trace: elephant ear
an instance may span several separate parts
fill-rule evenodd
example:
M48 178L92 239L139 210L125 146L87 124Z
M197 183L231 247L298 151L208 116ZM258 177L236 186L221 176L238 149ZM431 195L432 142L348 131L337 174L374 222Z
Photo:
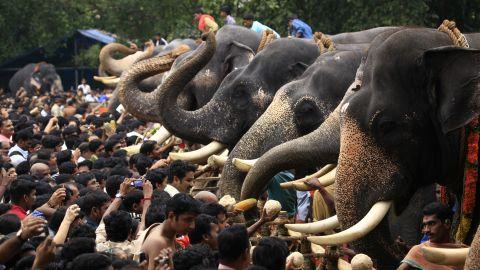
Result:
M423 57L425 65L430 76L429 98L435 109L437 118L441 126L443 132L447 133L458 128L463 127L480 114L480 50L463 48L454 46L446 46L432 49L425 51Z
M289 72L291 79L292 80L293 80L301 76L305 71L308 67L308 65L302 62L297 62L295 63L290 65L289 68Z
M239 42L233 41L230 45L229 52L224 61L224 65L223 69L224 71L224 75L228 74L232 71L238 68L248 65L255 55L254 51L248 46Z

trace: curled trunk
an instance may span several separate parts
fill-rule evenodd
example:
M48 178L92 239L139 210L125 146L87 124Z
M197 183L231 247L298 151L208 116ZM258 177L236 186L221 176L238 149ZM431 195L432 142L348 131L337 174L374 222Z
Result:
M157 94L158 88L151 93L142 92L138 85L144 79L160 73L169 70L176 56L177 56L183 51L176 51L169 55L157 57L155 57L141 61L132 65L130 69L122 75L120 82L118 84L118 94L120 101L124 106L126 110L136 117L145 121L156 122L160 122L157 112L158 105Z
M272 177L277 173L283 170L306 167L308 165L324 165L328 163L336 162L339 153L340 129L339 121L340 105L325 121L321 126L312 133L280 145L273 148L262 156L248 174L243 184L241 194L241 198L258 198Z
M124 71L135 62L136 58L132 55L136 53L136 51L118 43L110 43L102 48L99 54L100 67L102 68L102 71L107 73L111 75L120 76L123 71ZM117 52L128 55L123 58L118 60L113 58L113 54Z
M203 36L206 42L197 49L183 64L173 71L169 75L159 89L155 99L158 100L156 108L159 112L160 122L170 131L177 136L187 140L199 142L205 144L209 143L211 139L209 135L210 130L206 125L209 121L205 120L215 121L215 119L209 119L208 115L221 115L224 111L227 104L213 104L210 102L205 106L198 110L194 111L187 111L176 105L177 98L186 86L205 65L209 62L215 51L216 43L214 33L210 33Z

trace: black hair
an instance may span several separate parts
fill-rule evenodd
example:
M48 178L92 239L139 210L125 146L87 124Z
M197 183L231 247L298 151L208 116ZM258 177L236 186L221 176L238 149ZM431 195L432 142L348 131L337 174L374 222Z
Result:
M120 175L113 175L107 177L106 184L105 188L107 193L110 198L115 198L115 196L119 190L121 184L124 180L125 177Z
M143 192L137 189L136 189L127 193L124 198L122 202L122 205L126 211L133 212L133 204L140 204L142 199L143 199Z
M249 13L247 13L243 15L243 19L246 20L254 20L254 18L253 14Z
M227 4L225 4L221 6L220 11L222 11L226 13L227 15L231 15L231 7Z
M118 175L126 177L131 177L132 175L132 174L128 168L127 166L123 166L119 165L117 166L113 166L112 169L109 174L110 176L114 175Z
M288 20L291 20L298 19L298 16L296 14L292 14L288 16Z
M166 217L171 211L177 217L178 217L182 214L189 213L199 214L200 212L200 203L193 198L193 197L188 194L182 193L178 193L166 202Z
M433 202L426 205L423 209L423 215L435 215L440 219L442 223L446 221L447 220L452 220L453 213L450 207L446 205L439 202Z
M42 181L38 181L36 182L35 183L36 195L40 196L46 194L51 194L53 193L53 189L52 188L47 182Z
M56 160L58 166L65 162L70 162L72 159L72 152L69 150L63 150L59 152L58 152L56 156L57 160L57 162Z
M27 161L21 161L16 167L16 171L17 175L25 175L29 173L30 171L30 163Z
M21 141L31 140L33 137L33 132L31 128L26 128L24 129L23 129L14 133L13 139L17 144L20 140Z
M211 229L211 224L218 224L218 222L216 218L212 216L204 214L201 214L195 218L195 226L194 230L188 233L189 238L191 244L198 244L202 242L204 234L205 235L210 235Z
M74 174L77 167L76 166L73 162L69 161L61 163L58 167L58 170L60 174Z
M136 144L137 141L139 137L134 135L127 137L125 140L127 146L130 146Z
M94 207L95 207L99 209L103 206L102 205L110 201L110 199L107 194L104 193L100 191L93 191L83 196L79 201L79 205L81 209L86 215L90 215L93 208Z
M92 270L102 270L112 265L112 261L107 255L99 253L86 253L88 254L83 254L78 256L73 260L71 269L69 270L83 270L87 269Z
M48 223L50 228L51 229L55 232L57 232L66 214L67 209L68 208L64 206L55 210L55 211L50 218ZM85 216L84 215L81 211L78 216L74 219L81 219Z
M227 215L227 211L225 207L215 202L210 202L212 203L208 203L201 205L200 209L202 214L206 214L211 216L216 217L220 214L224 214Z
M204 12L202 7L201 6L197 6L196 8L195 6L194 13L199 14L203 14Z
M78 149L79 149L81 153L84 153L91 150L89 148L89 143L87 142L83 142L79 144Z
M70 238L64 245L62 250L61 251L60 256L64 261L68 262L73 260L78 256L82 254L95 252L95 240L91 238L87 237L73 237L75 238Z
M35 259L35 255L29 255L19 259L15 264L14 270L28 270L32 269L33 264Z
M51 194L44 194L42 195L36 196L36 199L32 206L32 209L36 209L40 207L49 201Z
M249 239L247 231L245 227L241 225L234 225L224 229L219 233L218 237L219 253L219 257L220 261L227 262L233 262L239 258L249 247Z
M128 237L132 231L132 218L128 212L120 210L112 212L103 219L105 224L105 228L107 237L107 240L114 242L122 242L128 239Z
M17 179L17 180L12 182L10 185L9 192L11 200L13 203L18 204L22 199L24 195L29 195L36 187L34 183L25 180L21 180Z
M55 182L58 184L65 184L63 183L71 182L74 178L72 174L58 174L55 178Z
M156 185L159 184L163 183L168 175L168 170L162 168L158 168L158 169L151 170L146 173L145 178L145 179L150 181L152 184L155 189L156 187Z
M141 126L146 126L146 123L142 121L135 119L133 120L131 120L128 124L128 128L131 132L132 131L136 129Z
M93 173L87 172L83 172L85 173L81 173L75 176L75 182L79 183L86 187L89 181L92 181L90 180L95 179L95 175Z
M145 175L143 174L147 173L148 168L150 168L153 164L153 159L143 154L140 154L137 158L135 163L135 167L140 175Z
M19 218L14 214L5 214L0 216L0 234L3 235L7 235L13 232L15 232L19 230L21 226L21 222Z
M51 149L43 148L39 150L36 153L39 160L46 160L48 161L50 159L53 152Z
M169 172L168 183L172 183L174 179L174 176L178 176L176 177L181 181L185 176L187 172L191 171L195 172L196 168L196 166L188 162L180 160L175 160L170 164L169 168Z
M145 218L145 228L149 228L152 224L157 223L161 223L166 219L166 215L165 214L166 207L165 203L159 200L152 200L151 204L146 213Z
M96 239L96 235L95 230L94 228L86 224L82 224L72 228L69 232L68 237L71 239L77 237L86 237L91 238L94 240Z
M218 265L218 254L210 249L207 245L200 245L192 245L183 250L179 250L174 254L172 259L174 268L176 270L206 269L217 269Z
M130 259L115 259L112 263L114 270L134 270L141 269L137 266L139 265L138 262L135 261Z
M113 152L114 148L115 145L119 143L120 143L120 139L116 138L114 138L110 137L106 142L104 145L105 149L105 152L108 153Z
M6 213L11 209L12 205L7 203L0 203L0 215L2 215Z
M274 237L263 237L256 246L254 250L253 249L252 260L253 264L262 266L270 270L285 269L286 259L289 253L288 247L286 242L280 238Z
M91 141L88 144L88 146L91 152L96 152L101 145L103 145L103 142L101 140L95 139Z
M89 160L83 160L83 161L78 163L78 166L79 168L83 166L89 167L88 168L90 171L93 167L93 162Z
M148 156L150 154L154 151L155 147L157 144L157 142L152 140L146 140L148 141L144 141L141 146L139 151L140 153Z

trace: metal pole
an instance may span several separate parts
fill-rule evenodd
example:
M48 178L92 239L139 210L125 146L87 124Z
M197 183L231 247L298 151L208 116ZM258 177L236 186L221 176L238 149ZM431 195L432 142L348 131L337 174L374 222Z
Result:
M75 35L74 36L74 64L75 82L74 89L76 89L79 80L78 79L78 75L77 64L75 60L78 59L77 42Z

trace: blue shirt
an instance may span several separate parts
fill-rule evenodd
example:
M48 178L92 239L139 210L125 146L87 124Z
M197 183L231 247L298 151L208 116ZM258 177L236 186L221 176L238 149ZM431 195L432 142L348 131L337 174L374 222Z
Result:
M294 19L292 22L292 25L290 31L290 35L293 37L297 37L297 34L300 33L302 38L313 38L312 30L310 26L304 22L298 19Z
M282 171L274 176L270 182L267 188L268 198L279 201L282 207L282 210L287 211L289 216L294 216L297 211L297 200L296 191L292 189L282 189L279 184L283 183L288 182L293 180L294 176L293 174L287 171Z
M264 30L268 30L268 29L272 30L275 34L277 38L280 38L280 35L275 31L269 27L260 23L261 22L255 21L254 21L251 28L250 29L258 33L262 33Z

